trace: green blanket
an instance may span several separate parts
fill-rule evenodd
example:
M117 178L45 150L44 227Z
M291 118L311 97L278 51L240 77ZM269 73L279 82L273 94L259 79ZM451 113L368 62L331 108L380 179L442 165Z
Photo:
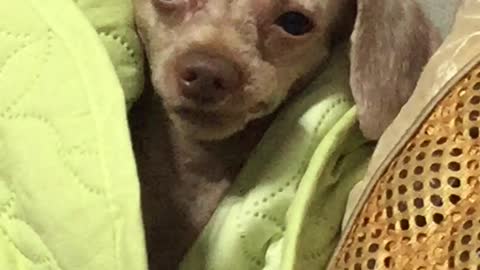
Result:
M125 102L128 106L138 97L143 81L143 62L138 41L134 32L130 0L16 0L0 2L0 269L11 270L110 270L143 270L147 268L140 207L138 180L128 132ZM335 245L349 190L363 175L371 150L358 130L355 110L348 85L348 60L343 50L339 50L328 67L310 88L282 111L254 153L213 218L183 261L182 270L321 269Z
M125 97L132 101L138 95L142 79L142 60L139 53L139 45L134 34L130 0L77 1L67 0L17 0L0 2L0 269L5 270L78 270L83 269L96 270L146 270L145 251L139 201L139 190L126 119Z

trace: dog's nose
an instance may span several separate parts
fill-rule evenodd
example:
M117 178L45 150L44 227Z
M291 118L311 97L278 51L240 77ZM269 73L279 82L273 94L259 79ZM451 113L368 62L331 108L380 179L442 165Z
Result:
M221 101L241 88L242 81L241 74L238 67L231 61L221 56L213 56L202 53L190 53L182 56L178 59L176 67L177 78L179 85L180 94L186 98L201 104L209 103L213 103Z

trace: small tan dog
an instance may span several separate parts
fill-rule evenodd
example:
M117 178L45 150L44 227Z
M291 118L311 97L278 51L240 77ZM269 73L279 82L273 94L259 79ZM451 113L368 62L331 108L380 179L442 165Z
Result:
M261 137L269 121L269 117L291 94L305 86L326 61L333 46L352 35L351 54L351 84L354 97L359 109L361 129L368 138L377 139L408 98L424 65L438 45L438 37L413 0L157 0L134 0L138 28L150 65L155 96L148 90L131 114L132 132L142 186L143 207L150 266L152 270L165 270L176 269L182 257L208 220L251 150Z

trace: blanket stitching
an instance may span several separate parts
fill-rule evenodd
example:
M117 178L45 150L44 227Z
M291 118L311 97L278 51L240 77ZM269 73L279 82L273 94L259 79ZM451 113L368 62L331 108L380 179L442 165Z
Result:
M284 226L274 217L270 215L263 213L259 211L254 212L248 211L244 214L257 219L267 221L274 225L278 230L282 231L284 230Z
M255 255L249 252L248 249L242 249L242 253L245 258L252 264L253 264L253 266L257 268L261 268L263 266L264 262L263 258L259 258Z
M0 227L0 231L11 245L26 259L32 263L36 265L38 265L50 262L50 258L48 256L44 256L38 255L32 258L31 258L24 253L22 251L14 242L10 236L9 236L7 231L1 226ZM0 211L0 217L3 216L10 220L16 220L23 223L32 229L33 233L34 231L37 236L39 236L35 229L29 224L26 222L14 216L7 213L8 209L13 207L13 203L15 202L16 193L11 190L10 189L10 194L12 195L7 204L4 205L2 211ZM4 182L8 183L7 181Z
M103 194L107 201L106 204L110 211L110 216L112 220L116 220L115 209L116 205L115 204L111 192L108 191L107 185L112 185L111 172L107 167L105 157L105 149L101 146L104 139L101 128L102 124L100 123L99 118L97 114L98 113L96 109L99 109L94 104L91 91L89 91L90 87L86 87L84 92L87 97L87 102L91 110L92 118L95 125L94 133L96 138L96 145L99 150L99 166L102 171L102 178L105 189ZM113 246L114 250L112 258L116 269L121 269L120 264L120 258L118 242L118 233L117 229L116 224L112 226L112 236ZM82 80L83 85L90 86L89 83L84 76L80 76ZM80 72L83 75L78 65L77 68Z
M22 223L27 227L31 229L38 237L41 241L41 238L39 234L31 224L30 224L26 221L17 217L18 216L12 215L7 215L6 218L12 221L16 221ZM49 256L47 255L43 255L37 254L39 255L35 255L33 258L29 259L36 264L42 264L47 262L51 262L51 260ZM43 246L43 247L49 251L51 251L50 250L46 244L42 241L41 242Z
M64 144L63 140L60 135L60 134L53 124L47 119L45 117L32 115L22 114L12 115L8 115L5 113L0 113L0 117L9 119L22 120L27 120L27 119L40 121L42 123L47 127L51 129L56 136L58 141L57 146L57 153L60 158L59 160L63 163L64 167L67 171L71 172L77 182L82 186L88 190L93 191L85 183L83 183L79 177L75 177L75 172L69 170L67 161L61 157L60 152L62 151L58 148ZM25 221L23 221L29 227L35 232L32 226ZM59 269L57 261L54 261ZM20 253L22 252L16 247ZM44 247L49 250L47 246ZM8 62L7 60L5 66ZM85 186L81 185L85 184ZM16 220L22 221L18 219ZM17 53L19 52L14 52Z
M5 108L5 112L9 112L13 110L32 90L37 81L42 77L43 66L44 67L45 67L49 61L52 52L51 49L52 45L51 43L53 38L52 33L50 29L48 29L47 40L47 47L43 55L42 56L42 63L37 70L39 71L37 72L36 72L32 81L27 88L26 90L21 93Z
M3 226L0 226L0 235L3 235L10 244L19 254L27 260L36 265L44 264L49 262L50 261L48 257L36 259L29 258L14 242L10 236L9 237L8 233Z
M136 56L137 56L137 52L131 47L130 42L126 41L125 40L121 35L110 32L98 30L97 32L101 39L102 38L107 39L115 42L121 46L125 51L129 57L131 61L136 68L141 68L140 64ZM130 93L128 92L124 92L125 101L127 109L128 108L130 108L135 101L136 101L138 97L138 93L131 93L136 95L129 97L126 95ZM121 78L120 81L122 85L123 88L124 86L124 80L123 82ZM115 68L118 69L117 65Z
M34 120L39 121L44 124L51 129L56 136L57 142L57 153L59 153L59 157L61 157L65 154L70 155L75 151L79 150L78 154L98 154L97 150L91 151L85 150L80 150L80 148L72 147L68 149L63 146L65 146L65 142L61 136L59 131L52 121L44 116L38 115L31 115L23 113L14 114L8 113L12 106L9 107L6 112L0 112L0 117L9 120ZM75 179L81 186L91 192L94 187L91 187L87 184L68 166L70 164L65 159L61 158L59 159L64 163L64 167L72 173ZM135 57L135 52L128 47L123 44L118 40L116 40L126 50L133 59L133 61L138 67L139 63ZM24 48L17 48L13 55L7 55L12 58L17 54ZM102 195L105 191L98 189L98 195ZM18 220L23 222L28 225L33 229L33 227L26 222L21 220L17 218ZM21 44L26 48L32 44ZM19 98L14 104L17 104L23 98ZM7 59L4 64L4 66L7 66L9 59ZM1 69L5 67L0 67L0 76L2 71ZM17 247L17 249L21 254L21 252ZM79 1L73 0L77 3ZM23 94L27 96L27 93ZM136 98L130 98L133 100Z
M12 59L22 51L35 44L36 44L36 43L38 40L28 43L23 43L16 48L9 54L7 56L3 63L0 66L0 77L4 75L3 74L5 68Z
M309 255L305 254L303 260L307 262L308 263L313 260L317 260L326 256L330 256L330 254L325 254L320 248L322 247L315 247L311 246L308 250L305 250L305 253L311 254ZM319 226L318 218L324 221L328 220L325 217L321 216L317 216L315 217L309 216L311 220L310 224L317 227ZM332 224L328 226L329 228L332 232L336 232L337 237L338 235L338 228L340 228L336 225L332 225ZM367 151L365 150L365 146L360 147L354 149L357 149L353 152L359 151ZM334 244L338 239L332 239L330 243L330 244ZM356 165L355 168L357 169L362 167L362 165ZM346 161L344 158L343 162L347 162L351 163L352 161L353 160ZM340 178L343 174L339 174L336 178ZM334 186L336 186L339 184L336 180ZM349 153L346 154L348 155L352 155L353 151ZM345 165L347 164L343 163L340 165L347 166ZM340 157L339 159L336 160L340 160Z
M40 236L40 234L35 230L34 226L27 222L26 220L22 219L19 218L13 215L12 215L8 217L12 220L15 220L23 224L31 229L38 237L46 250L50 253L49 256L45 256L45 259L44 259L47 263L48 261L51 267L53 262L57 269L62 269L59 265L57 259L56 260L53 254L53 253Z
M99 120L96 114L97 107L95 106L91 96L91 92L87 91L83 91L87 96L87 102L91 110L92 118L95 124L95 136L97 141L96 145L101 153L99 156L100 161L99 164L102 170L103 174L103 184L105 185L110 184L110 180L111 182L109 171L106 166L103 154L104 154L103 149L100 142L103 138L100 133ZM86 87L83 89L90 89L91 83L85 77L84 70L80 68L78 59L78 55L74 54L65 42L64 45L69 52L76 65L74 65L79 72L82 85ZM120 263L118 245L117 241L118 241L116 226L113 226L112 230L113 240L114 253L113 257L113 261L116 265L116 269L120 269ZM110 209L111 213L110 217L115 220L115 211L114 207L115 205L108 191L108 189L104 190L101 195L103 195L107 200L106 206ZM50 22L44 18L43 18L46 23ZM37 10L38 13L38 7L34 6ZM98 37L98 33L96 32L96 33Z
M316 134L324 122L325 119L335 107L339 106L339 105L348 101L346 98L341 97L336 100L329 108L327 108L320 118L319 122L318 122L313 131L313 134ZM293 184L298 182L302 173L308 165L308 159L306 156L300 163L299 167L295 174L286 182L281 186L284 188L288 187ZM241 247L243 252L248 256L248 254L245 242L245 237L240 237L242 243ZM264 260L255 255L251 254L250 257L245 257L248 259L257 262ZM266 196L261 199L254 202L256 206L260 205L260 201L266 202L268 199ZM308 145L307 149L311 150L314 146L313 141ZM262 267L262 264L257 263L257 267ZM259 214L264 215L263 211L258 211ZM247 214L244 211L243 215Z
M49 258L46 256L36 256L32 258L28 256L16 245L12 239L8 234L7 230L2 226L0 226L0 234L2 234L10 244L11 245L26 259L32 263L36 265L44 264L45 263L49 262ZM8 184L9 182L5 180L4 182L6 183L9 192L11 196L10 197L8 201L0 208L0 217L4 216L6 218L12 221L13 217L6 212L13 207L13 204L16 200L16 194L11 188L8 188L10 185ZM33 229L33 227L29 226L37 235L39 234ZM15 219L19 220L18 218Z
M73 177L76 183L77 183L85 190L93 194L100 196L104 195L104 191L102 188L96 187L91 186L82 180L80 176L74 171L72 170L71 166L67 160L63 158L61 154L64 147L65 149L64 143L59 132L49 119L39 115L27 114L8 114L4 112L0 114L0 118L8 120L34 120L38 122L42 123L52 131L55 135L57 139L57 153L61 162L63 166Z
M4 204L0 206L0 216L7 213L7 211L13 207L13 203L15 202L15 197L13 196L9 196L9 198ZM10 191L11 195L14 195L12 191Z
M99 154L97 149L89 149L85 147L85 145L81 144L83 145L76 145L69 148L66 148L63 152L64 155L72 155L91 156L96 156Z
M7 36L9 36L18 39L29 40L31 39L31 35L28 33L17 33L2 29L0 29L0 34Z
M9 195L8 194L9 198L3 205L0 205L0 216L4 214L7 214L7 211L13 207L13 204L15 200L15 196L16 194L12 190L8 181L4 178L0 178L5 184L7 188Z
M130 47L129 43L124 40L120 35L115 34L111 32L101 31L98 32L99 36L107 38L116 42L127 52L129 57L133 59L132 60L135 66L138 66L139 64L135 56L136 55L135 50Z

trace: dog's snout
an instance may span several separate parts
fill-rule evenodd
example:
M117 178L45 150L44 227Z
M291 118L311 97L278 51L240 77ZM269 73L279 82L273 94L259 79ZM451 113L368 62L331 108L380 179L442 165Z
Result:
M177 60L176 71L180 94L188 99L201 104L219 102L235 92L240 90L242 83L242 76L237 65L233 62L222 56L213 56L202 53L190 53L182 56Z

